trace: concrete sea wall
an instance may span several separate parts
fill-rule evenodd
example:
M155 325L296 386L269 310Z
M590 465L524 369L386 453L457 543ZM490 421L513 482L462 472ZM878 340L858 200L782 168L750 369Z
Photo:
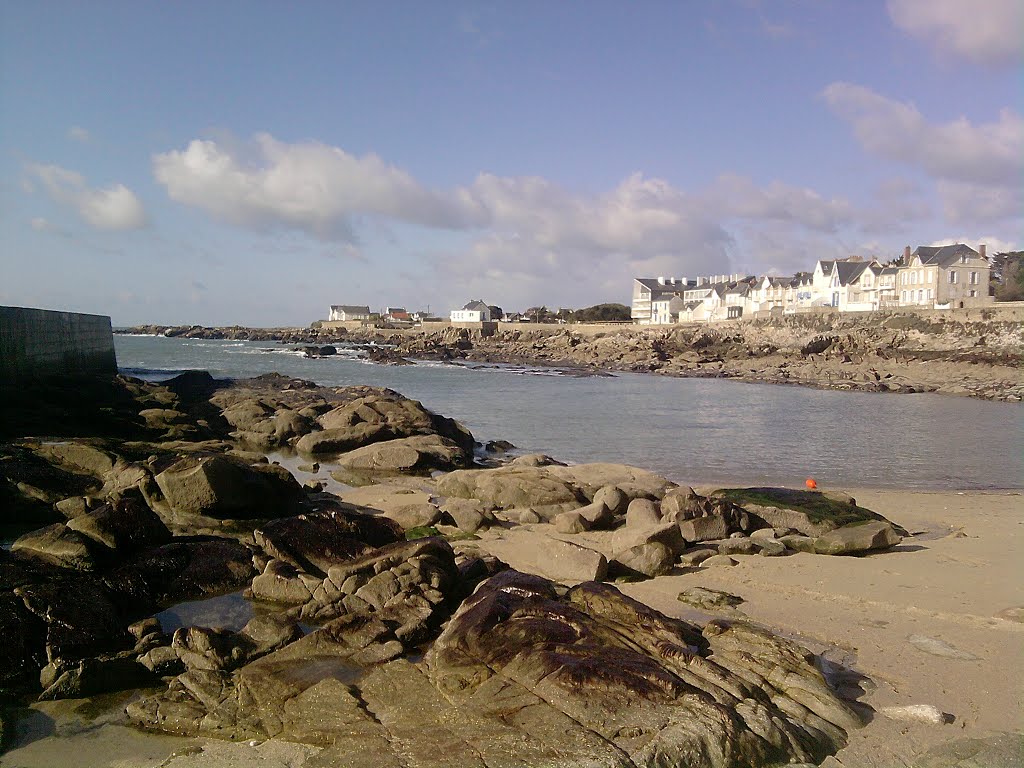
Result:
M0 380L9 382L35 378L116 373L116 362L110 317L105 316L17 307L0 306Z

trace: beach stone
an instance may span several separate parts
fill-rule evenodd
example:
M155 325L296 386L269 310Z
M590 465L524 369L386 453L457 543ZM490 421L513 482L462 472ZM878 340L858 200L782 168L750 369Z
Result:
M295 445L296 451L302 455L311 456L337 455L381 441L392 439L395 435L383 424L360 423L350 426L329 428L307 434L300 438Z
M392 520L406 530L416 528L434 526L441 518L441 510L432 503L420 503L400 507L382 512L382 515Z
M157 514L152 511L138 492L125 495L112 503L78 516L68 521L67 527L84 535L106 548L125 554L150 546L163 544L171 540L171 534Z
M535 453L520 456L513 459L508 466L526 467L566 466L565 464L545 454Z
M282 560L272 559L267 564L263 572L252 579L250 590L253 598L278 604L299 605L306 603L311 599L312 594L308 587L299 577L299 573L295 566Z
M616 553L610 566L618 565L632 573L637 573L650 578L658 576L670 571L674 565L675 557L671 549L658 541L647 542Z
M701 564L704 567L720 567L724 566L728 567L735 566L739 563L730 556L722 554L717 554L703 560Z
M489 542L489 549L499 560L520 571L534 574L560 582L571 583L603 580L609 571L606 557L598 551L558 539L532 534L527 534L516 538L508 537L502 540Z
M769 527L755 530L750 533L750 538L757 539L777 539L780 535L785 535L785 531L780 531L774 528Z
M754 542L749 537L741 536L727 539L717 542L717 548L720 554L731 555L749 555L754 554L757 548Z
M838 528L817 537L814 544L814 551L819 554L836 555L855 554L889 548L900 543L902 539L888 522L880 521L868 521Z
M483 528L488 528L493 518L489 510L482 503L472 500L452 498L445 501L441 506L441 510L451 518L459 529L466 533L474 533Z
M708 559L718 554L717 549L705 548L698 548L685 551L679 556L680 565L693 567L701 564Z
M333 565L343 563L374 548L399 541L403 538L403 530L394 521L382 516L372 516L339 506L332 509L270 521L254 532L255 543L272 557L288 562L306 573L324 576Z
M588 499L594 499L598 491L605 486L614 485L632 499L641 498L660 499L669 489L677 487L671 481L647 470L626 465L609 463L590 463L568 466L552 466L548 468L551 476L567 481L576 488Z
M790 534L780 537L779 541L784 544L786 548L797 552L814 553L815 549L815 538L798 534Z
M58 566L79 571L93 571L98 569L97 557L101 549L93 540L61 523L56 523L22 535L11 544L11 551L27 554Z
M602 502L595 502L579 508L575 510L586 522L592 530L598 530L607 529L613 527L618 521L609 508Z
M644 544L655 542L663 544L675 555L684 552L686 544L682 537L676 524L669 522L643 528L622 527L615 532L613 539L613 546L615 551L620 551Z
M729 533L727 521L722 517L715 515L706 517L701 517L680 521L678 525L682 536L687 542L698 542L725 539Z
M644 528L660 524L661 520L661 515L656 504L652 501L648 499L634 499L629 503L626 515L626 526L631 527Z
M556 531L565 534L575 534L584 532L590 530L590 524L579 512L574 510L560 513L554 517L552 521Z
M552 518L557 513L582 506L581 495L572 485L551 475L552 467L527 467L514 465L494 469L474 470L456 470L440 478L437 483L437 491L440 496L474 499L498 509L529 507L539 514L544 508Z
M84 473L96 478L101 478L113 468L116 457L110 453L87 443L74 441L60 441L62 442L41 444L32 448L35 454L50 462L56 464L68 471L76 473Z
M690 487L680 487L668 491L662 500L660 510L663 518L677 522L700 516L702 509L700 503L703 497L698 496Z
M783 543L775 539L767 538L753 539L757 549L757 554L767 557L772 557L781 556L785 554L787 548Z
M418 435L410 437L382 441L340 454L335 459L338 464L349 469L382 472L425 472L429 470L449 470L464 466L470 461L464 450L452 441L437 435Z
M975 654L959 649L944 641L936 638L916 634L909 636L908 641L917 649L938 657L970 661L980 659Z
M625 515L631 500L619 487L612 485L607 485L602 487L594 494L593 501L594 504L602 504L610 511L612 515L617 517Z
M296 504L304 495L301 486L287 470L277 465L263 464L250 465L237 459L219 455L200 457L185 457L155 476L156 482L171 508L178 515L199 515L217 518L262 518L286 516L295 511Z
M934 705L922 704L884 707L879 708L877 712L890 719L908 722L918 722L933 725L943 725L947 723L947 716Z
M93 510L101 506L101 502L88 496L72 496L55 503L54 506L65 518L70 519Z
M700 587L691 587L680 592L677 597L679 601L703 610L709 610L723 608L732 608L745 602L742 598L723 591Z

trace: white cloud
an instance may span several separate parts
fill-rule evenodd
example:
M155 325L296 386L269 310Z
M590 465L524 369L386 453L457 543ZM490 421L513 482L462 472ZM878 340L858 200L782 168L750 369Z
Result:
M52 225L44 217L36 217L30 220L30 224L31 228L36 231L46 231L50 230Z
M68 131L68 138L81 143L88 143L91 139L91 134L85 129L79 126L72 126Z
M82 175L55 165L31 165L28 169L40 182L54 201L72 208L87 222L96 229L109 230L125 230L141 228L147 224L146 213L138 197L121 183L104 189L90 188Z
M1008 109L1002 110L997 122L977 125L962 117L946 124L931 124L915 106L888 99L863 86L837 81L826 88L823 94L830 107L843 119L850 123L858 140L871 153L920 168L936 178L979 184L1017 185L1024 170L1024 118Z
M935 47L939 53L950 53L980 63L997 64L1011 64L1021 60L1024 47L1024 5L1018 0L889 0L888 9L891 19L897 27Z
M213 141L193 140L185 150L154 155L153 162L154 174L173 200L202 209L232 223L256 227L279 226L301 229L324 239L354 240L352 217L361 214L380 214L430 226L451 227L461 224L453 203L419 185L411 176L371 154L360 158L321 143L285 144L266 134L258 134L254 141L255 161L250 164Z

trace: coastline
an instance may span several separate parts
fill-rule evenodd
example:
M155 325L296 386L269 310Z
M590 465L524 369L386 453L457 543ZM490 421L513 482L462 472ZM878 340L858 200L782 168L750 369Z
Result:
M350 329L317 327L281 329L209 328L198 326L144 326L118 330L127 334L193 338L268 341L310 346L309 356L319 356L315 345L348 344L373 346L373 362L398 365L412 360L509 364L566 368L585 373L631 372L690 378L724 378L753 383L786 384L833 390L908 394L927 392L1009 402L1024 402L1024 380L1019 374L1024 361L1024 307L1008 307L989 310L953 310L943 313L874 313L860 317L848 315L797 315L768 320L744 320L705 325L655 326L617 325L558 325L502 324L496 332L445 324L439 328L390 329L367 326Z
M953 741L1024 729L1017 695L1019 662L1024 629L1024 580L1018 578L1024 555L1021 527L1021 491L917 491L857 488L828 490L853 494L859 504L882 515L911 534L895 547L858 557L834 557L797 552L779 558L737 553L733 567L679 567L645 580L616 582L621 592L670 617L685 619L749 620L819 653L832 670L839 696L869 723L862 729L849 732L846 746L822 766L913 766L924 751ZM0 757L0 764L27 768L64 762L73 753L81 766L157 766L175 768L245 765L258 758L264 766L329 766L332 754L314 745L259 738L233 743L206 738L159 735L130 728L122 710L133 695L106 694L91 698L42 702L18 713L13 749ZM191 373L174 387L144 386L139 390L145 405L159 399L162 409L148 412L147 425L175 439L161 448L133 448L142 453L186 450L182 439L202 441L200 451L234 451L239 447L205 421L186 424L213 402L244 435L260 436L260 421L306 407L324 392L338 405L383 392L370 387L323 388L277 375L228 385ZM613 556L617 531L584 531L566 536L549 523L496 524L466 536L451 527L451 547L468 562L536 546L541 541L561 541ZM355 498L438 495L440 477L405 474L374 487L347 489L342 499L384 510L384 506ZM695 610L676 599L682 590L695 586L721 591L742 600L738 606ZM946 722L922 722L898 707L932 707ZM255 395L289 405L284 411L252 410ZM329 458L317 472L299 471L299 483L332 471ZM608 466L595 474L601 484L623 481L609 479L622 470ZM459 431L443 419L433 424L456 437ZM192 526L174 533L213 532ZM256 460L252 449L237 454ZM111 442L93 445L111 451Z

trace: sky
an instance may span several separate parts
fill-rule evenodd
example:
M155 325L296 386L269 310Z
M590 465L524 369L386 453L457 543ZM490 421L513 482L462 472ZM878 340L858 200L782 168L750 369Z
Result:
M573 307L630 300L632 277L794 273L824 259L856 255L889 259L911 246L950 242L987 243L989 254L1021 247L1024 234L1023 4L1016 0L656 0L282 2L221 0L56 2L0 2L0 304L109 314L115 324L304 325L326 317L330 304L399 306L443 315L477 297L510 311L534 306Z

